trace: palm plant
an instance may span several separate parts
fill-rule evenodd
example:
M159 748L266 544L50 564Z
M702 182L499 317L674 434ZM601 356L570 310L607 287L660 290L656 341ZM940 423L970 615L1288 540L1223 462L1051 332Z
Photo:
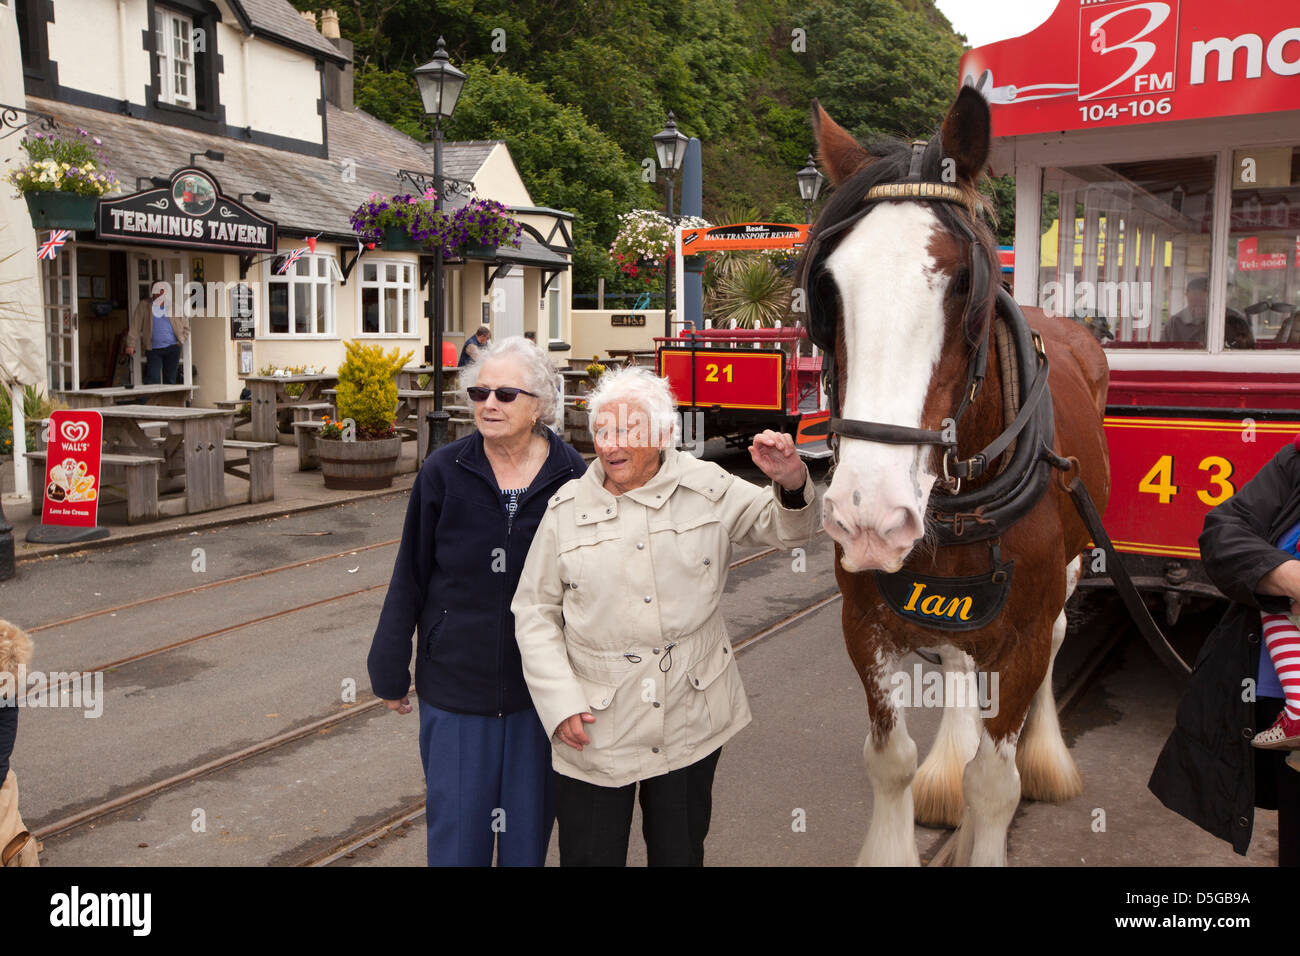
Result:
M767 258L753 257L734 266L729 273L719 278L711 297L711 308L713 324L718 327L736 327L746 329L761 327L773 327L778 320L785 320L789 313L793 281L785 275Z

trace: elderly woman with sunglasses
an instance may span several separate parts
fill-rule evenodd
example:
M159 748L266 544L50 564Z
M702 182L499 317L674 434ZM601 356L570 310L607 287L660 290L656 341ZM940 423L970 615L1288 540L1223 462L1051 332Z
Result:
M581 456L546 427L559 414L556 377L542 351L519 336L485 347L461 377L473 406L477 432L430 453L413 485L394 571L369 654L368 667L374 693L396 712L409 714L410 664L415 633L415 682L420 714L419 745L427 783L428 865L492 865L494 843L499 865L543 865L553 822L549 732L539 721L524 681L510 604L531 542L551 495L586 468Z
M674 448L675 405L667 383L641 368L606 373L588 401L598 457L584 475L551 495L512 605L525 676L541 719L552 739L561 865L624 865L638 782L649 865L701 865L711 813L711 788L720 748L752 719L720 610L732 544L794 547L810 539L818 520L812 483L789 435L766 431L756 436L749 450L755 463L774 483L768 491Z

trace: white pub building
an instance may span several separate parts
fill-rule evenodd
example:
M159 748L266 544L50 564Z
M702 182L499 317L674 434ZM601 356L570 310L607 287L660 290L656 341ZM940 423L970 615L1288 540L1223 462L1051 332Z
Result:
M192 313L181 369L194 406L239 398L242 376L272 367L306 366L333 371L343 359L345 339L397 346L424 361L430 331L425 309L432 285L433 255L359 246L348 217L371 194L418 193L433 180L433 150L353 106L351 44L339 36L337 16L326 10L319 23L281 0L0 0L0 169L9 170L25 156L17 144L34 130L81 129L95 137L122 190L100 201L94 230L78 231L53 260L35 259L45 232L34 229L26 205L6 183L0 190L0 339L0 377L8 385L34 384L52 394L142 381L141 355L125 355L128 318L156 281L166 281ZM457 348L485 322L497 337L530 333L561 364L568 354L572 215L537 206L522 182L504 141L445 143L444 176L465 183L457 196L444 191L444 209L459 206L470 194L502 203L526 229L519 248L501 247L485 259L448 259L444 268L444 337ZM305 251L282 275L277 269L286 253ZM26 487L22 462L14 462L18 488Z

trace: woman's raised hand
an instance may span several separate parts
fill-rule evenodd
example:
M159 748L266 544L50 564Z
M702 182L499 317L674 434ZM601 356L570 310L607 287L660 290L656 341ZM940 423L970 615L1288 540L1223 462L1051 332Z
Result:
M593 723L596 718L590 713L584 712L579 714L575 714L564 720L557 726L556 734L565 744L577 750L582 751L584 745L590 744L590 740L583 727L583 723Z
M788 490L793 491L803 487L807 473L806 467L796 452L793 439L789 434L766 430L754 437L749 449L753 462L768 477Z

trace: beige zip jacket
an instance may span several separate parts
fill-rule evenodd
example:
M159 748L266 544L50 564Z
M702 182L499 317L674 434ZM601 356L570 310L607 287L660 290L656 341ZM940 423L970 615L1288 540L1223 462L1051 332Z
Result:
M128 324L128 333L124 345L133 347L142 355L151 348L153 315L152 310L152 299L146 297L138 303ZM175 314L180 310L174 309L167 315L178 343L184 345L189 336L189 319L183 314Z
M690 765L713 752L751 721L751 714L720 610L732 544L794 547L806 544L818 524L819 512L811 480L804 487L804 506L796 511L781 507L777 485L765 489L729 474L719 466L667 448L660 470L646 485L617 497L606 491L600 459L593 461L583 477L568 482L553 495L534 539L512 605L525 678L542 723L552 734L553 764L558 773L599 785L618 787ZM590 711L596 722L583 725L592 743L577 752L553 734L564 718Z

